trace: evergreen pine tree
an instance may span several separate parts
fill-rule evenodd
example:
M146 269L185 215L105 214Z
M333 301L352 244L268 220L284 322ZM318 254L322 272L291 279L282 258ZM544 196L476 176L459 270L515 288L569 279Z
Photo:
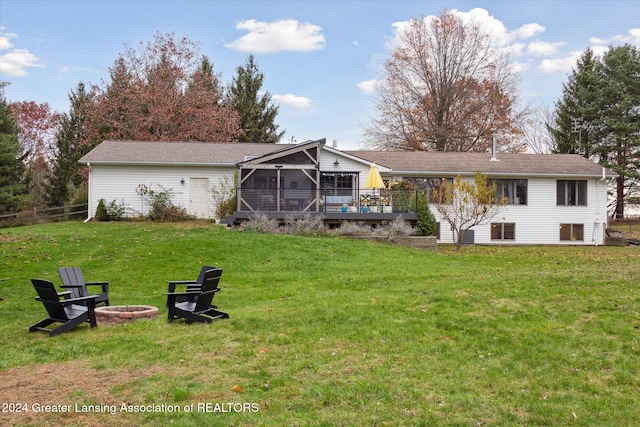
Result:
M569 77L568 82L563 84L563 92L562 99L556 102L555 123L549 130L555 141L556 148L554 152L562 154L580 154L589 159L592 145L596 143L590 132L590 123L594 118L590 111L592 111L593 93L596 86L596 67L597 61L592 50L587 49L579 59L576 66Z
M279 108L271 102L271 96L269 92L260 93L263 84L264 74L260 72L253 55L249 55L245 66L237 67L237 75L230 86L228 97L228 105L240 115L240 126L243 131L240 142L276 143L282 138L284 131L278 132L279 125L274 124Z
M69 113L63 114L60 120L60 129L56 137L56 156L53 161L51 174L49 178L50 185L47 192L48 206L63 206L70 200L70 190L74 187L78 187L84 184L84 168L77 162L80 158L96 145L96 141L87 141L86 126L89 126L83 112L86 107L90 103L91 95L87 93L83 83L79 83L76 92L72 91L69 97L71 105Z
M620 174L616 181L616 201L615 214L619 217L624 216L624 201L629 189L636 187L640 184L640 77L640 53L637 48L627 44L619 47L610 47L601 59L596 57L589 48L581 57L571 75L567 84L563 85L563 99L556 103L556 124L548 130L553 134L558 153L577 153L594 160Z
M0 214L9 213L13 213L21 210L28 198L27 192L26 173L26 169L23 160L25 156L21 153L21 148L18 139L18 129L10 113L9 106L4 97L4 88L7 82L0 82Z

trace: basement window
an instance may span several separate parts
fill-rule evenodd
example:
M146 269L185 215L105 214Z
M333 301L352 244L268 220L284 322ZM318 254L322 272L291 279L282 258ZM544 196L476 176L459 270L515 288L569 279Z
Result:
M584 224L560 224L560 241L584 241Z

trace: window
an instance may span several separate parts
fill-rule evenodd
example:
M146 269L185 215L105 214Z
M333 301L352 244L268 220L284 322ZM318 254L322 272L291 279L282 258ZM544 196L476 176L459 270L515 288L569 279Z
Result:
M516 205L520 204L525 205L527 204L527 194L528 180L524 179L490 179L488 183L491 184L496 184L496 197L499 199L507 198L507 204Z
M587 206L587 180L557 180L557 206Z
M515 223L491 223L491 240L515 240Z
M437 204L442 203L445 195L445 191L444 184L453 184L453 178L417 178L403 177L403 179L412 183L414 190L420 190L429 196L429 203Z
M340 195L344 193L345 195L350 194L353 187L355 173L323 173L321 176L321 188L328 194L333 194Z
M584 241L584 224L560 224L560 241Z

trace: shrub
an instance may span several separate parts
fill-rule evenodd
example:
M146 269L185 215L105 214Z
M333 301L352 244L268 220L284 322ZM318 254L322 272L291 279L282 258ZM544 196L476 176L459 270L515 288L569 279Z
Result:
M147 190L146 196L148 200L149 207L148 219L155 221L174 222L194 219L193 215L188 214L185 208L173 205L172 201L173 191L160 186L161 191Z
M375 234L378 235L388 236L389 238L401 236L408 236L414 234L415 230L409 222L405 221L401 214L399 217L392 221L386 224L375 229Z
M372 235L372 227L368 224L361 222L357 222L345 221L341 223L340 227L333 231L335 235L342 236L368 236Z
M96 209L95 218L101 221L118 221L124 219L126 212L126 208L123 201L119 204L115 199L108 203L105 203L104 199L100 199L98 205Z
M264 213L258 212L253 214L250 218L244 225L243 229L244 231L253 232L264 234L276 234L280 232L279 222L274 219L267 217Z
M428 236L433 234L436 230L437 226L437 222L435 217L431 211L429 207L427 196L422 192L418 192L417 197L417 212L418 218L416 226L417 235L422 236Z
M293 214L287 215L286 219L285 232L298 235L316 235L323 234L325 230L324 218L320 215L314 217L310 213L306 212L301 216L294 216Z
M100 221L108 221L109 219L106 209L105 201L104 199L100 199L98 205L96 209L95 218Z
M237 171L236 171L233 178L233 182L230 182L229 177L226 175L219 179L218 186L211 189L212 197L216 206L216 217L219 219L224 219L229 214L233 213L236 207L236 203Z

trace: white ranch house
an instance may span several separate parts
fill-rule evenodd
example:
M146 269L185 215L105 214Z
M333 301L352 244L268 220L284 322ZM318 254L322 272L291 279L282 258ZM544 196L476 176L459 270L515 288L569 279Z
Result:
M211 189L225 180L232 185L234 173L238 172L236 213L227 221L238 223L260 212L279 219L305 212L323 217L329 225L345 221L364 221L373 223L392 220L400 215L408 221L416 221L415 209L400 202L402 197L388 188L396 181L410 180L416 190L423 190L430 195L430 205L440 225L437 238L440 243L453 243L456 237L447 223L441 223L435 207L440 183L458 176L471 181L478 170L495 182L501 195L509 199L509 204L488 224L474 227L470 237L475 244L544 244L603 245L607 223L607 181L617 175L578 155L507 154L442 152L387 152L342 150L326 145L324 139L297 144L213 143L121 141L104 141L79 161L89 168L89 218L94 216L100 199L125 204L131 215L146 214L149 209L139 191L144 186L157 190L171 190L174 204L201 218L213 218L215 210ZM363 188L373 163L377 166L386 187L379 189Z

